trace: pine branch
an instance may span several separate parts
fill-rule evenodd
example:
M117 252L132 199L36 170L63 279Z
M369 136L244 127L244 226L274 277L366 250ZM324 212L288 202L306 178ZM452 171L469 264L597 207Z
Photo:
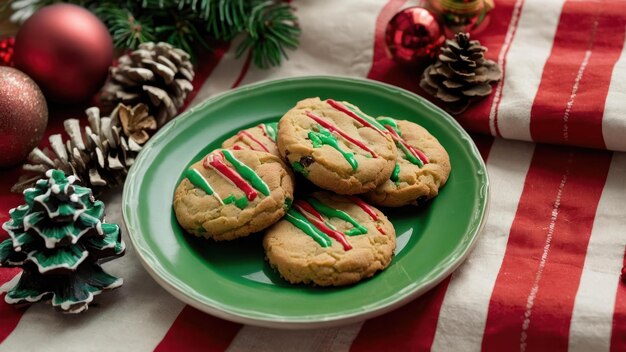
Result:
M238 35L243 35L244 39L237 49L238 57L250 50L254 64L262 68L278 66L287 55L286 50L297 48L300 31L293 8L281 0L89 0L67 0L66 2L78 4L89 9L102 19L111 33L115 46L127 49L135 49L140 43L148 41L165 41L192 54L207 48L210 41L229 41ZM23 14L28 14L43 6L60 1L56 0L33 0L28 2L28 8L21 9ZM24 0L8 0L11 7L24 4Z
M134 49L141 43L156 40L153 25L150 17L136 18L130 10L111 4L104 4L94 10L95 14L102 19L109 29L113 38L114 44L117 47Z
M257 5L253 8L247 24L247 36L237 49L237 58L248 50L252 50L252 60L259 68L266 68L280 65L283 57L288 58L285 48L294 49L298 47L298 37L300 33L300 29L297 25L297 18L293 13L292 8L288 5L284 3L275 3L271 0Z

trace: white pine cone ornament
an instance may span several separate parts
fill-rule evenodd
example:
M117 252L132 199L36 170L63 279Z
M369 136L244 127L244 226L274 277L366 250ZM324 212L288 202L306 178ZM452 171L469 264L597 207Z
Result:
M133 108L120 104L113 112L110 117L101 117L98 107L92 107L86 110L88 125L81 131L79 120L75 119L64 120L64 127L68 138L64 143L62 134L54 134L49 137L50 149L42 149L36 148L31 152L23 169L28 172L12 187L12 192L20 192L29 187L33 187L38 179L45 177L47 171L51 169L58 169L69 175L76 177L79 184L84 186L91 187L97 194L106 189L122 185L130 167L133 163L136 156L142 148L141 144L147 139L147 132L141 129L153 130L155 125L154 118L145 114L146 108L142 103ZM129 130L129 135L125 134L125 130Z
M470 39L469 33L457 33L454 40L446 40L437 61L425 69L419 85L426 91L442 102L444 109L453 114L459 114L466 110L472 102L490 94L492 90L491 84L500 80L502 75L501 69L496 62L483 58L487 48L481 45L479 41Z
M133 106L140 103L147 104L151 116L155 116L159 128L177 115L187 96L193 89L192 81L194 76L193 66L190 60L190 55L184 51L164 42L155 43L149 42L140 44L138 49L119 58L119 66L110 68L110 76L103 89L102 102L112 107L120 103Z

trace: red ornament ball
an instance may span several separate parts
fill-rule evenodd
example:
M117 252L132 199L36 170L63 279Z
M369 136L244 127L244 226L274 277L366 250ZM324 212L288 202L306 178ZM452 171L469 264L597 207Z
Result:
M35 82L22 72L16 69L0 65L0 168L18 164L24 160L33 148L37 146L41 140L46 129L48 118L48 111L45 98Z
M425 8L416 6L404 9L399 12L391 19L386 28L386 41L387 47L392 58L399 63L417 65L424 64L433 59L437 55L439 47L443 44L445 38L435 16Z
M68 4L56 4L44 7L31 16L21 27L16 37L13 59L16 67L34 79L50 101L62 103L75 103L84 101L92 97L103 85L113 58L113 48L112 39L106 27L97 17L87 10L79 6Z

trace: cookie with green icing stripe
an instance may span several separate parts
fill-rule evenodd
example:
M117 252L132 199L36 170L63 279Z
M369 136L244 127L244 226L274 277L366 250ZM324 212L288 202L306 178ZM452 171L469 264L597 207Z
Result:
M280 119L278 126L277 143L280 154L296 172L301 174L320 188L342 194L360 194L374 189L391 177L397 155L397 149L392 139L373 118L365 114L355 106L347 102L340 102L329 99L309 98L299 102Z
M250 128L239 131L233 136L224 141L222 145L222 148L237 150L255 150L268 152L277 156L280 156L276 143L277 131L278 122L270 122L266 123L262 123Z
M352 284L374 275L388 266L392 259L396 244L395 230L391 222L377 209L354 196L343 196L326 192L315 192L311 196L296 200L284 218L267 230L263 242L267 259L283 278L291 283L315 284L321 286L339 286Z
M394 170L390 178L374 190L367 193L363 197L373 204L390 207L398 207L406 205L421 205L438 195L439 191L446 183L451 170L450 159L445 149L433 135L420 125L406 120L398 120L388 117L378 117L377 121L387 130L394 140L398 149L398 156Z
M294 187L293 173L277 156L270 153L251 150L239 150L217 149L201 160L193 164L182 172L182 178L174 194L173 206L178 223L188 232L200 237L211 238L218 241L235 239L263 230L283 217L293 201Z

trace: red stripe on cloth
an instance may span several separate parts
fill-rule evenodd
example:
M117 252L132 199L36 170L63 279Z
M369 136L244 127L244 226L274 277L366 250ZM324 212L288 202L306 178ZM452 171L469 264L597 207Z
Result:
M351 351L407 351L411 350L424 351L430 350L433 343L440 311L450 278L448 277L433 289L409 304L385 315L367 321L364 325L351 346ZM494 139L490 136L479 135L473 137L482 157L486 162Z
M545 65L541 82L531 112L530 130L533 141L566 144L571 144L605 149L602 131L602 119L606 97L609 89L613 68L621 53L624 41L626 22L626 3L622 0L604 1L600 7L596 1L569 1L564 4L551 53Z
M207 79L221 60L224 55L230 48L230 42L222 43L216 45L211 52L203 52L198 56L196 65L195 66L195 73L193 81L192 80L193 90L188 95L184 104L180 111L184 111L193 100L200 90Z
M353 342L350 350L355 352L366 351L426 351L430 350L435 334L440 309L450 278L448 277L440 284L416 300L390 313L367 321Z
M603 151L583 150L540 145L536 149L526 179L524 188L510 233L504 259L491 297L483 342L483 351L522 350L536 350L567 351L568 339L572 312L597 206L606 180L611 159L611 153Z
M241 325L220 319L201 312L187 305L179 315L174 323L163 339L155 349L155 352L182 351L188 352L199 351L205 351L209 352L226 350L240 329Z
M479 40L483 46L487 46L488 50L485 56L501 64L503 72L502 80L497 84L494 85L494 92L484 99L480 100L472 105L467 111L457 117L458 121L469 131L487 134L494 134L490 127L490 115L493 114L494 123L496 127L496 135L500 135L497 129L497 116L502 87L506 74L505 70L506 58L511 43L516 31L519 20L519 16L524 3L524 0L497 0L494 8L490 14L490 22L487 28L481 33L473 38Z
M620 277L617 290L614 308L614 312L612 324L612 331L610 345L610 352L626 351L626 277ZM623 266L626 267L626 250L625 252L623 262Z

